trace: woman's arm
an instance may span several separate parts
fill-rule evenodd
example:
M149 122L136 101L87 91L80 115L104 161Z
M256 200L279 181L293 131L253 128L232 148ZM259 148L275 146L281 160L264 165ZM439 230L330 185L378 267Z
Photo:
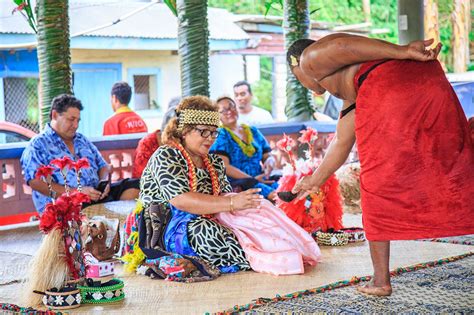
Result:
M299 199L303 199L311 192L317 192L319 188L338 168L344 164L355 142L355 126L354 122L355 116L354 110L339 120L337 125L336 134L334 139L329 146L328 150L322 162L315 172L310 176L303 177L294 187L292 191L294 193L300 193ZM347 103L346 101L343 107L346 107Z
M226 175L229 177L236 179L250 178L252 177L239 169L231 165L230 162L229 158L227 156L218 154L224 162L226 170Z
M354 35L349 36L334 36L329 39L323 38L305 49L301 57L300 64L301 69L307 74L319 81L341 69L347 66L373 60L384 59L411 59L421 61L435 60L441 48L441 44L439 44L433 49L427 49L433 42L433 40L417 41L412 42L408 45L402 46L380 40Z
M189 192L181 194L173 198L169 201L172 205L181 210L198 215L211 214L236 210L240 210L250 208L259 208L263 197L258 193L262 190L258 188L253 188L231 196L217 196L193 192Z

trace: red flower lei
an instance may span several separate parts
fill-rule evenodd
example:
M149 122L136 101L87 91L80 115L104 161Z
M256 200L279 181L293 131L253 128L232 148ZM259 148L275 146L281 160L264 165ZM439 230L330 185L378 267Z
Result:
M194 164L191 158L188 153L181 144L172 141L171 145L179 150L187 162L188 170L189 185L192 192L197 192L197 178ZM212 185L213 195L218 196L220 193L220 189L218 177L217 172L212 164L209 159L208 155L202 157L205 166L210 176Z

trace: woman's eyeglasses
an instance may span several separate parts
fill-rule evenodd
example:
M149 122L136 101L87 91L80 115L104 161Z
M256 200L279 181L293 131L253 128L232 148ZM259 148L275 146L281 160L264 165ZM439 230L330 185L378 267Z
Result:
M225 108L219 111L219 114L225 114L227 113L235 110L235 106L231 106L227 108Z
M200 132L201 137L205 138L209 138L210 137L214 139L217 138L219 132L216 130L203 129L197 128L193 128L196 130L199 132Z

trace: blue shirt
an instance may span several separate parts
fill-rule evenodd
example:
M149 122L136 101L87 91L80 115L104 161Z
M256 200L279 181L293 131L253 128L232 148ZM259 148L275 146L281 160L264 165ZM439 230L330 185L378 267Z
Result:
M250 157L245 154L237 143L226 129L220 127L218 137L210 149L210 153L220 154L228 157L231 165L239 169L249 175L254 177L263 173L261 162L264 154L272 151L268 143L268 142L260 131L255 127L251 126L250 128L253 138L252 144L255 149L255 153Z
M260 131L255 127L251 126L250 128L253 138L252 144L255 149L255 153L250 157L245 154L238 144L232 137L230 133L225 128L220 128L218 136L216 140L210 149L210 153L219 154L228 157L231 165L253 177L257 176L263 173L261 163L264 154L270 152L271 150L269 143ZM257 183L253 188L261 188L261 194L266 198L279 186L276 182L271 185L267 185L262 183ZM229 181L232 183L233 179L229 177Z
M48 165L53 159L60 158L67 156L76 161L81 158L87 158L90 164L90 168L83 168L81 174L81 185L86 186L97 187L99 180L99 170L107 164L94 144L91 143L86 137L79 133L76 134L73 140L74 148L74 154L70 152L67 146L57 133L48 124L43 132L37 136L33 138L23 152L20 161L24 174L25 180L29 185L29 181L35 178L36 171L42 165ZM33 201L37 210L41 215L47 203L51 202L51 198L33 190ZM66 176L68 186L73 187L77 187L77 178L75 170L69 170ZM52 176L52 180L56 183L64 185L64 179L57 167Z

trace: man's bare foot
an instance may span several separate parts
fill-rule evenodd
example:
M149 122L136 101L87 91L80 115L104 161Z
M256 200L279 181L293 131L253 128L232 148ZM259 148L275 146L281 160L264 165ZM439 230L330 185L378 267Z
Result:
M390 296L392 292L392 288L390 285L384 286L375 286L373 282L373 280L371 280L371 281L364 285L359 286L357 287L357 291L365 294L379 296Z

